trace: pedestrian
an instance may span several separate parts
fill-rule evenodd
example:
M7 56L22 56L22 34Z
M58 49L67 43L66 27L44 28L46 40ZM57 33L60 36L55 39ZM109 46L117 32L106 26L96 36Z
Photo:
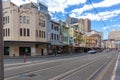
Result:
M55 57L57 54L57 50L55 50Z

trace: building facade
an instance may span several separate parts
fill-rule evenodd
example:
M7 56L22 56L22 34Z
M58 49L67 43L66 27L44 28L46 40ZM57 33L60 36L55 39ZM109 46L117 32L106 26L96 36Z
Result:
M81 19L73 18L68 16L66 20L66 22L59 21L59 22L52 20L51 21L51 17L48 12L48 6L38 1L38 3L28 3L18 6L9 1L5 1L3 7L3 14L4 30L4 40L5 44L4 53L5 55L14 56L22 56L26 54L26 55L30 56L34 56L45 55L54 54L58 52L58 51L62 51L62 53L77 53L84 52L87 46L89 49L91 46L94 47L99 47L100 45L100 36L97 34L95 34L91 36L86 35L86 33L91 33L91 21L88 19Z
M60 39L61 41L60 36L60 26L59 22L54 22L56 21L51 20L50 24L51 26L49 31L50 33L50 41L49 41L51 44L49 48L50 49L48 50L54 54L59 50L61 49L61 44Z
M75 24L71 24L70 27L71 28L73 29L72 33L73 31L73 47L74 45L73 49L74 53L80 53L81 52L81 48L82 46L83 48L82 43L83 29L83 25L82 27L81 23L73 23Z
M12 3L13 2L7 1L5 1L3 7L3 14L4 30L4 39L5 45L4 52L5 55L14 56L21 56L25 54L28 55L32 56L39 55L47 55L47 49L48 43L46 43L46 17L43 13L39 12L36 6L32 3L22 5L19 7Z
M115 40L113 39L107 39L102 41L103 43L103 49L117 49L118 47Z
M85 47L92 49L97 49L101 48L101 44L102 40L101 37L102 37L101 33L93 30L90 32L88 32L84 35L86 35L85 40L86 42Z
M120 30L113 30L115 31L110 31L108 34L108 39L113 39L117 41L120 41L120 37L119 33L120 35Z
M61 39L62 49L63 53L71 53L72 49L71 48L72 44L70 36L70 27L67 26L65 22L60 21L61 30L60 31L61 35Z

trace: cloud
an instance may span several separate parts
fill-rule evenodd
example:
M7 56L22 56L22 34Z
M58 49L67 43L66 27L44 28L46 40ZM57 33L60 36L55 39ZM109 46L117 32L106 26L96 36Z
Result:
M44 3L48 5L48 10L51 12L65 12L64 9L68 7L70 5L77 5L81 3L85 3L87 1L85 0L39 0L39 1ZM11 0L12 2L19 6L19 5L24 4L29 2L33 2L37 3L37 0Z
M76 14L74 13L72 13L68 16L75 17L76 17Z
M69 7L69 5L74 5L83 4L88 0L39 0L39 1L43 2L48 5L48 8L50 12L56 12L54 11L59 12L65 12L64 9ZM114 5L120 4L120 0L104 0L104 1L97 3L93 3L93 4L96 8L101 7L110 7ZM75 9L71 12L80 12L81 13L85 11L85 10L89 10L93 8L92 7L91 5L86 5L86 4L81 8ZM13 2L18 5L24 4L30 2L30 1L35 2L37 2L37 0L24 0L26 1L22 0L10 0Z
M115 5L120 4L120 0L104 0L104 1L97 3L93 3L93 4L95 8L99 8L110 7ZM86 5L86 4L81 8L75 9L70 12L79 12L80 10L80 14L87 10L90 10L94 8L90 5Z
M111 28L108 26L102 28L105 30Z
M116 24L114 25L112 26L114 27L120 27L120 24Z
M12 2L18 6L20 6L22 4L28 3L32 1L32 0L31 1L29 0L11 0L11 2ZM33 1L34 3L35 1L36 0Z
M102 19L103 20L107 20L114 17L118 16L120 14L120 10L116 10L112 11L100 12L99 14L87 13L86 12L84 16L82 16L78 13L80 12L77 13L76 11L74 14L74 12L69 15L72 17L85 18L90 18L88 19L100 21ZM79 16L77 15L79 14Z
M85 3L87 1L85 0L45 0L44 1L48 6L48 8L50 12L56 12L54 11L59 12L64 12L62 13L66 12L63 10L68 7L70 6L68 5L76 5L81 3ZM43 0L39 0L42 1L43 1Z

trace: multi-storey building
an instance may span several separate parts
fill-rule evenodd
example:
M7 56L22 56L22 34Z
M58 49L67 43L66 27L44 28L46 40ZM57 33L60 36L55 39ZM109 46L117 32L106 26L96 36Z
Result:
M68 16L66 19L66 24L70 26L70 24L75 24L76 23L81 24L83 32L91 32L91 23L90 19L87 18L83 19L79 18L81 19L70 17Z
M86 35L85 40L85 47L93 49L91 48L95 49L94 48L98 49L96 48L101 48L101 34L99 32L95 31L90 31L92 32L88 32L84 35Z
M71 53L72 51L72 37L70 37L71 35L70 34L71 30L70 32L70 27L67 26L65 22L60 21L60 25L61 29L60 31L62 38L61 39L62 49L63 53Z
M42 1L37 0L38 10L39 11L44 14L45 14L46 18L46 36L47 42L50 42L50 37L51 31L50 33L51 27L51 16L49 15L48 6L44 3L40 2ZM50 45L49 44L49 46L50 46Z
M108 45L110 46L107 48L113 48L120 49L119 45L120 47L120 37L119 33L120 35L120 30L113 30L115 31L110 31L108 34L108 38L109 42L110 42L112 43ZM113 40L114 40L115 41L113 41ZM112 41L111 41L111 40L112 40Z
M50 24L51 22L51 27L49 31L50 31L50 41L49 41L51 44L51 46L49 46L49 49L53 51L51 52L55 53L55 51L57 51L61 49L61 44L60 39L61 41L60 36L60 24L59 23L52 20L51 20Z
M77 53L81 52L82 42L83 30L82 29L83 25L82 27L81 23L73 23L75 24L71 24L70 27L71 28L73 29L73 37L72 35L73 39L73 43L74 49L72 50L76 53Z
M106 49L117 49L118 47L114 39L107 39L102 41L103 43L103 48Z
M91 32L91 21L87 18L83 19L79 19L78 22L82 24L84 26L83 31L86 32Z
M120 37L119 33L120 35L120 30L113 30L115 31L110 31L108 35L108 39L113 39L117 41L120 41Z
M74 17L67 16L66 21L66 25L70 26L69 25L71 24L78 23L78 19L76 18L72 18Z
M5 1L3 7L3 11L4 17L3 15L4 29L4 35L5 47L4 49L5 55L16 56L24 55L24 54L33 56L36 55L47 55L51 50L54 54L54 52L63 49L64 53L77 52L77 53L82 51L80 50L84 48L82 47L85 47L84 33L87 32L91 31L90 28L90 20L88 19L82 19L72 18L68 16L66 22L67 23L62 24L55 21L51 20L51 17L48 12L48 8L45 4L38 2L38 4L34 3L31 2L31 3L24 4L19 7L9 1Z
M3 14L4 30L4 37L5 47L4 49L5 55L16 56L24 55L24 54L33 56L36 55L47 55L47 48L49 44L50 43L46 43L46 16L38 10L38 8L32 3L25 4L20 6L21 7L16 6L16 5L9 1L5 1L3 7Z
M76 52L82 52L83 50L83 48L85 48L84 44L85 46L85 42L83 38L85 37L83 36L85 33L86 32L90 32L91 30L91 21L90 20L86 18L87 19L83 19L73 18L68 16L66 20L66 24L71 28L73 28L73 37L72 35L73 40L73 44L74 48L73 51Z

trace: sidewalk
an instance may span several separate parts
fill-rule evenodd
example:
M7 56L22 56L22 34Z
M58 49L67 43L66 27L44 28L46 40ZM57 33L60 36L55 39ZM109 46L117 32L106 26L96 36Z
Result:
M44 58L55 57L66 56L75 55L79 55L88 54L86 53L72 53L70 54L61 54L53 55L49 55L37 56L27 56L28 60L30 58ZM23 56L4 56L4 59L23 59L25 57Z

